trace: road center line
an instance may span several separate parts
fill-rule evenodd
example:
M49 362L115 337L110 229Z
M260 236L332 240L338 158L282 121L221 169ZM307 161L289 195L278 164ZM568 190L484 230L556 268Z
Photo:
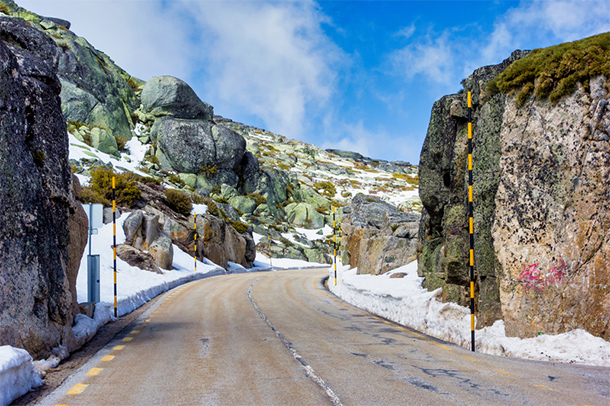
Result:
M316 384L322 388L329 398L332 404L336 406L343 406L339 398L325 382L323 379L316 375L315 371L307 362L291 345L279 331L277 330L258 306L253 299L252 294L253 287L261 278L257 278L249 287L247 293L248 293L248 297L255 310L259 313L260 317L264 320L283 344L300 364L305 371L307 377L313 380Z

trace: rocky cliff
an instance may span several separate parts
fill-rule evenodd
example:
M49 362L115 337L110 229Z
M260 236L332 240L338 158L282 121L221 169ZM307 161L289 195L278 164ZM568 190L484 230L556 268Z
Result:
M610 203L610 61L610 33L534 52L517 51L501 64L478 69L464 81L464 92L444 97L435 103L420 160L420 196L424 207L418 247L419 271L429 289L443 288L443 300L465 304L468 296L467 130L466 91L472 91L473 105L474 212L477 327L483 327L503 318L508 335L527 337L539 333L560 333L579 327L606 339L610 339Z
M62 344L72 349L74 345L72 327L74 304L70 284L75 282L75 275L69 275L70 264L79 263L82 252L73 252L72 262L68 248L70 242L69 217L76 209L68 160L68 142L59 94L61 86L55 70L59 56L54 43L46 36L22 21L0 17L0 282L0 343L27 349L33 356L45 356L51 348ZM74 235L79 235L79 221L74 220Z

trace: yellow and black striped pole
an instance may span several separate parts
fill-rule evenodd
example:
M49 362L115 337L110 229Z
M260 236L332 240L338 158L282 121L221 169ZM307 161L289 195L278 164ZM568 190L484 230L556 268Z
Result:
M337 274L336 253L337 252L336 245L336 233L335 212L335 206L333 206L333 242L334 259L333 261L334 265L334 269L335 287L337 284Z
M197 270L197 215L198 214L194 213L194 267L195 273Z
M472 151L473 153L472 138L472 107L471 92L467 92L468 121L468 199L469 221L469 234L470 246L469 255L470 277L470 299L471 321L471 351L475 351L475 283L474 260L474 232L473 209L473 177L472 173L473 165Z
M115 176L113 176L112 181L112 195L113 199L112 203L113 211L113 256L114 278L114 317L117 318L118 316L117 301L117 278L116 241L116 187Z
M270 268L272 268L272 263L271 248L271 242L269 234L268 237L268 248L269 254Z

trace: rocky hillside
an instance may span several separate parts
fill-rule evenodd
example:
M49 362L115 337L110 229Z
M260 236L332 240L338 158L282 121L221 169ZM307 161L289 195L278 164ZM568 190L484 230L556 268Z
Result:
M464 92L444 97L434 104L429 128L420 159L420 196L424 207L418 249L419 271L429 290L442 287L444 300L466 304L468 289L467 138L466 92L471 90L473 99L475 256L478 328L503 318L508 335L527 337L542 333L560 333L579 327L606 339L610 339L610 222L610 53L610 33L575 42L529 52L516 51L502 64L480 68L464 81Z
M337 224L352 211L346 207L357 194L377 195L376 204L399 206L400 213L420 211L417 168L409 163L377 161L352 152L328 151L215 115L213 107L199 99L190 86L178 78L159 76L144 82L129 75L109 57L70 30L70 22L61 19L38 16L7 0L0 2L0 85L3 89L0 102L1 202L3 209L0 241L4 246L0 277L6 290L1 293L0 343L26 348L33 356L43 356L60 343L74 349L77 345L71 332L72 319L79 310L74 285L86 238L86 219L79 201L110 205L112 175L116 176L118 211L129 216L123 226L128 241L117 249L119 258L155 273L172 268L173 245L192 253L196 242L198 254L230 269L229 262L251 267L257 250L275 257L286 257L330 263L328 242L335 208ZM205 207L206 213L196 217L200 238L195 242L192 209L194 204Z

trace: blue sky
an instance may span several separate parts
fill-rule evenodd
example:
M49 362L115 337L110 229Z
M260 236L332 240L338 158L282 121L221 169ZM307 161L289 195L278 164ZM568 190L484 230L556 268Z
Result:
M444 95L460 91L462 81L478 67L501 62L515 49L534 49L610 31L610 0L514 1L296 1L96 0L15 0L19 5L39 14L64 18L72 22L72 30L106 53L129 73L144 80L157 75L172 75L187 81L203 100L213 105L217 114L325 148L352 150L377 159L400 160L418 163L433 102Z

